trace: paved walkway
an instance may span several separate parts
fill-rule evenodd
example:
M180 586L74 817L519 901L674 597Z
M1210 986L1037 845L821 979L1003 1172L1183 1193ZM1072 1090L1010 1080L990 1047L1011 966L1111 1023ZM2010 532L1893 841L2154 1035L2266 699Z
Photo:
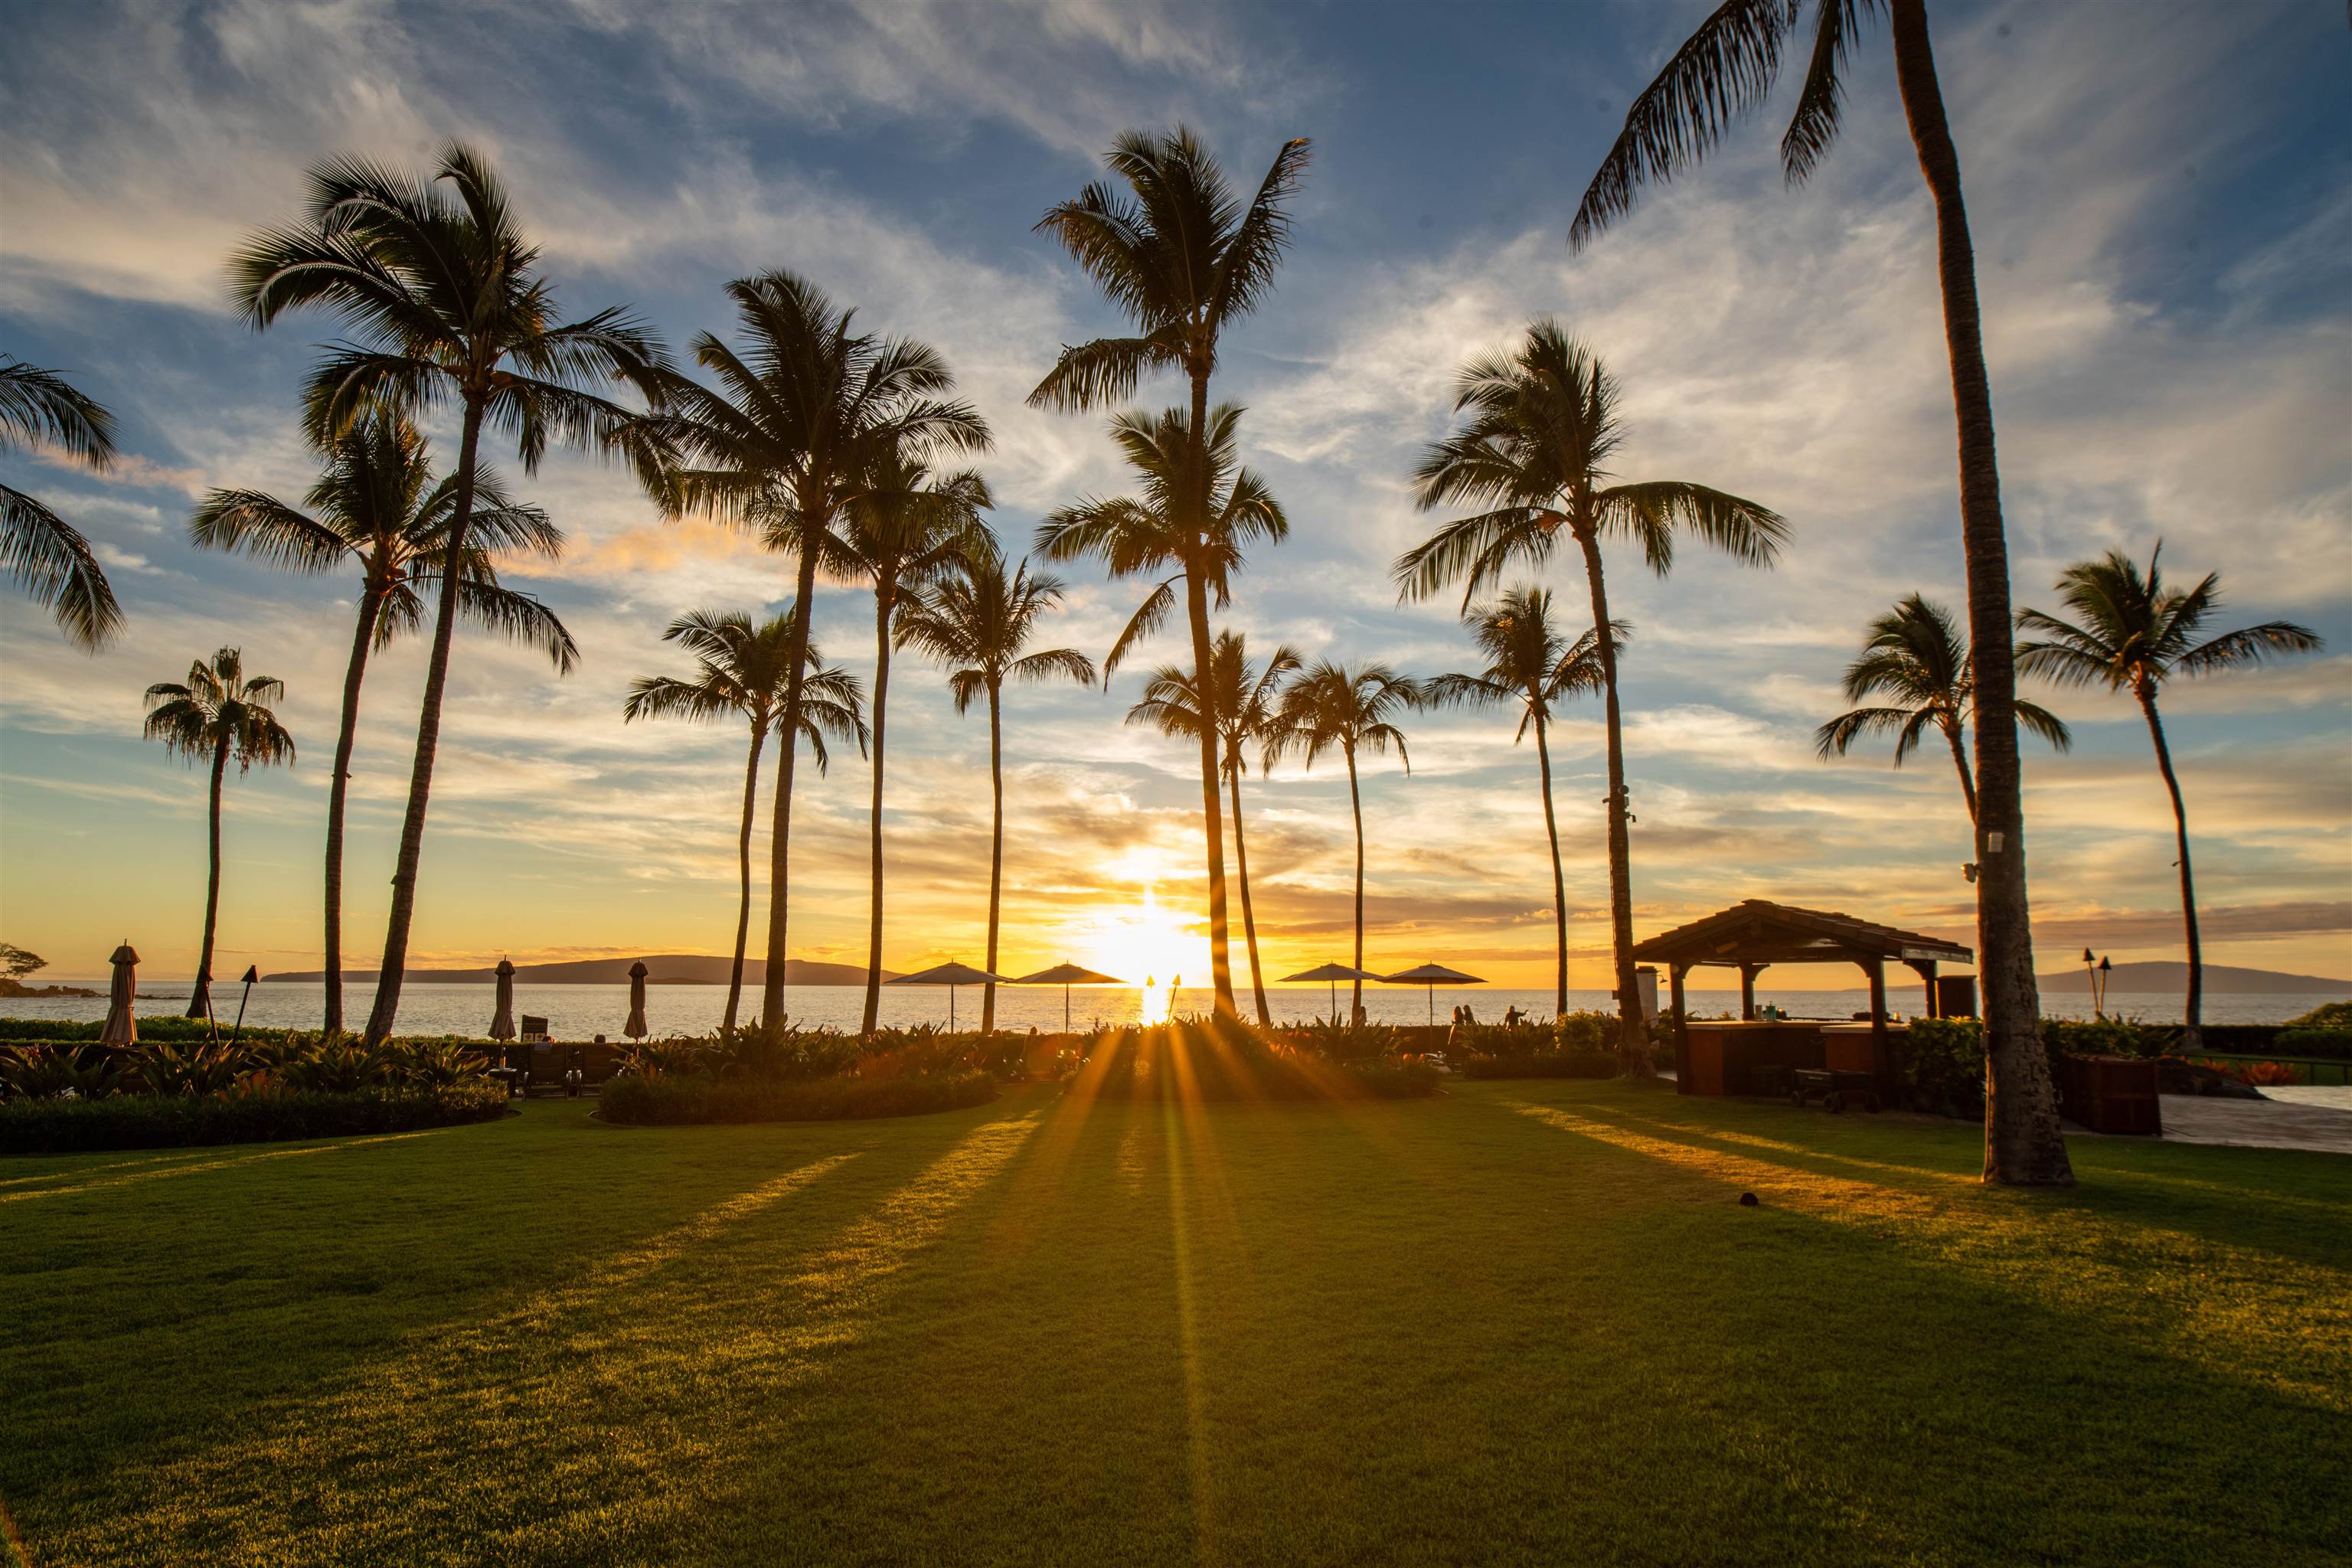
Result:
M2167 1094L2160 1099L2164 1140L2180 1142L2285 1148L2352 1154L2352 1088L2265 1087L2263 1100Z

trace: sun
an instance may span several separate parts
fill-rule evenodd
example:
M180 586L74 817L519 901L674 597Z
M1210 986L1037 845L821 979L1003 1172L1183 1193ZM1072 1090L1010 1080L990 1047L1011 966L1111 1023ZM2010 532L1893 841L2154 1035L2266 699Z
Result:
M1141 1022L1164 1021L1172 1001L1172 993L1187 954L1198 942L1181 919L1158 906L1155 889L1147 883L1141 905L1107 912L1086 944L1087 964L1135 984L1143 994ZM1206 979L1205 973L1195 976L1195 984Z

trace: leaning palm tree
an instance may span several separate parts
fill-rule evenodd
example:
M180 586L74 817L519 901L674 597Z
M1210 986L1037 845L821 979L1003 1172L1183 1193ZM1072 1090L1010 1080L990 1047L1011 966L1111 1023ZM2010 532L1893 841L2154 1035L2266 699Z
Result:
M47 505L18 490L0 485L0 567L38 604L53 612L69 642L95 652L118 631L123 616L89 541ZM110 411L53 373L9 357L0 360L0 452L50 447L94 470L104 471L114 459L114 422Z
M897 451L868 478L873 487L851 500L842 538L876 597L876 668L872 702L872 759L869 822L869 958L860 1034L872 1036L878 1025L884 906L884 812L887 698L898 616L912 595L938 580L959 554L986 538L979 512L994 503L984 479L971 469L934 476L926 465Z
M209 994L221 875L221 811L226 767L233 755L242 774L257 764L293 763L296 747L268 705L283 698L284 683L273 678L245 675L239 648L222 647L210 659L193 662L185 683L158 683L148 688L144 737L163 742L170 751L192 762L209 759L208 877L203 940L187 1017L209 1016Z
M1683 479L1615 483L1607 467L1622 441L1616 383L1598 358L1549 319L1540 319L1513 352L1474 358L1457 373L1455 409L1468 417L1461 429L1428 448L1416 471L1417 502L1424 510L1463 502L1486 509L1446 524L1400 559L1393 570L1403 597L1426 597L1459 581L1465 605L1512 564L1542 565L1564 532L1580 551L1602 677L1608 780L1607 818L1614 977L1621 1014L1621 1064L1630 1077L1651 1073L1633 958L1630 821L1616 668L1601 552L1603 537L1639 545L1651 570L1662 577L1672 569L1676 534L1688 532L1748 565L1769 567L1787 534L1782 518L1761 504Z
M943 452L985 450L991 439L985 421L968 405L945 400L955 380L943 357L920 342L853 332L853 310L837 307L808 280L782 270L730 282L726 290L736 310L740 350L706 331L692 344L696 360L719 384L716 390L682 381L672 389L670 411L649 424L670 459L656 492L671 513L702 513L753 528L768 547L796 557L795 619L781 726L797 731L817 576L858 573L857 558L839 532L848 508L860 498L890 487L901 463L927 461ZM782 1022L788 942L789 844L795 757L789 748L780 755L771 846L771 898L761 1018Z
M1447 674L1428 682L1427 694L1432 704L1516 705L1520 711L1514 744L1533 729L1537 742L1539 782L1554 886L1556 936L1556 1015L1567 1013L1567 931L1564 880L1553 800L1548 739L1554 706L1578 695L1598 695L1605 687L1597 635L1590 629L1571 642L1563 641L1552 618L1550 591L1529 585L1509 589L1491 605L1466 612L1462 618L1486 666L1480 672ZM1632 628L1621 619L1611 626L1612 642L1621 650Z
M1978 798L1966 749L1965 730L1974 704L1974 666L1951 615L1943 606L1913 593L1872 623L1862 656L1847 668L1844 682L1848 699L1858 703L1873 698L1893 699L1891 702L1854 709L1821 726L1815 735L1821 757L1844 756L1857 738L1893 731L1896 737L1894 763L1898 768L1932 724L1943 734L1951 753L1972 824L1977 818ZM2062 752L2071 748L2071 736L2062 720L2037 705L2021 700L2015 704L2016 719Z
M2201 953L2184 802L2158 709L2158 695L2168 680L2256 667L2273 656L2317 651L2323 640L2307 626L2276 620L2207 637L2200 634L2221 601L2219 573L2210 573L2191 589L2168 587L2160 573L2160 541L2145 573L2119 549L2065 569L2055 584L2062 602L2075 618L2070 622L2029 607L2017 613L2019 630L2039 635L2015 647L2018 670L2072 688L2103 682L2111 690L2129 690L2143 712L2175 816L2179 873L2185 924L2188 973L2183 1047L2191 1053L2201 1047Z
M1364 940L1364 837L1358 765L1360 752L1385 754L1392 746L1409 774L1410 762L1404 737L1392 720L1403 709L1423 707L1429 699L1421 684L1377 662L1352 670L1326 659L1299 671L1285 691L1274 731L1265 749L1265 765L1294 752L1302 755L1306 769L1325 751L1336 748L1345 760L1349 778L1355 841L1354 922L1354 968L1362 969ZM1353 981L1351 1017L1360 1016L1362 981Z
M1142 699L1129 710L1129 724L1150 724L1165 734L1194 739L1204 721L1213 723L1222 749L1221 766L1230 797L1236 872L1255 1004L1260 1026L1272 1027L1258 951L1244 832L1240 779L1247 770L1246 751L1253 745L1262 748L1276 732L1283 683L1301 665L1298 654L1287 645L1278 646L1262 669L1249 660L1244 635L1221 630L1212 648L1210 674L1211 700L1204 704L1199 699L1192 676L1176 666L1160 666L1147 682ZM1203 711L1215 714L1213 721L1204 721Z
M1186 564L1186 603L1196 679L1209 671L1212 657L1206 562L1214 514L1209 387L1225 328L1263 304L1291 236L1287 204L1308 164L1308 142L1297 138L1284 144L1246 206L1239 200L1222 167L1191 131L1180 125L1163 137L1135 130L1120 134L1104 163L1124 191L1102 180L1045 213L1035 227L1053 235L1138 331L1067 348L1030 396L1031 405L1076 412L1127 399L1148 370L1178 370L1191 382L1188 458L1171 469L1170 513L1180 532L1176 559ZM1234 1015L1214 725L1199 735L1214 1007Z
M1065 585L1051 574L1030 575L1024 560L1008 574L1003 556L993 546L969 550L958 559L953 569L910 606L900 625L900 640L946 664L956 712L964 714L975 700L985 696L989 714L992 802L992 848L986 967L992 973L998 961L1003 856L1002 689L1006 680L1041 681L1063 677L1088 686L1096 679L1095 665L1085 655L1068 647L1025 653L1045 616L1063 601ZM984 987L982 1033L994 1027L994 984Z
M1989 1064L1985 1179L2025 1184L2072 1184L2040 1026L2032 949L2010 631L2011 602L1992 415L1972 251L1958 159L1930 44L1925 0L1814 0L1815 18L1803 82L1780 153L1789 184L1802 183L1818 165L1842 125L1846 64L1865 15L1884 5L1891 17L1895 73L1915 152L1937 211L1938 268L1957 423L1961 518L1975 670L1979 937ZM1580 248L1631 209L1644 181L1664 182L1705 156L1732 120L1764 104L1776 82L1784 49L1795 35L1805 0L1724 0L1632 104L1622 132L1590 184L1570 229L1570 247Z
M512 437L526 473L534 473L551 438L596 449L631 449L645 467L646 448L634 443L643 426L631 410L590 390L596 384L625 384L655 401L671 379L667 356L652 330L617 308L564 323L501 183L478 153L455 142L446 146L429 182L360 159L333 159L311 169L307 222L257 232L231 260L234 295L251 325L265 329L289 310L317 306L335 312L356 341L331 346L310 374L305 413L316 439L333 440L374 405L411 414L456 405L461 432L446 552L462 557L473 529L484 427ZM378 984L365 1037L373 1045L390 1034L402 988L451 648L465 574L443 572Z
M343 1029L341 900L346 803L362 683L371 653L421 627L426 596L435 593L446 561L457 486L454 475L433 479L427 442L404 417L377 411L325 446L325 468L299 507L256 490L213 489L187 525L192 543L239 552L292 570L324 574L355 563L361 572L352 645L346 668L328 806L324 884L324 1028L332 1033ZM561 557L563 535L541 510L511 501L495 471L483 465L477 469L473 511L461 564L459 610L481 626L548 654L560 675L571 672L580 651L557 616L535 597L499 583L493 556L521 550L551 561Z
M677 619L662 634L698 658L693 677L646 676L635 682L624 705L624 722L657 717L708 721L736 717L748 721L751 734L739 836L739 916L723 1024L729 1030L736 1026L745 961L751 894L751 851L761 760L768 734L776 727L791 682L792 607L761 624L743 612L693 611ZM860 710L863 693L854 675L826 664L814 645L807 647L797 733L808 742L821 775L830 767L825 738L854 739L864 754L869 736Z

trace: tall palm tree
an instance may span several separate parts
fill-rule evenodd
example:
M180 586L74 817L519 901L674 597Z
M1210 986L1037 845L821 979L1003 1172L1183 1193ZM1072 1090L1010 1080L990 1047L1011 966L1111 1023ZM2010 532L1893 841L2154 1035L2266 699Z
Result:
M1247 769L1246 751L1253 744L1262 749L1278 730L1283 682L1300 667L1300 658L1289 645L1280 645L1261 669L1249 659L1244 635L1228 630L1219 632L1212 649L1210 670L1211 701L1201 702L1191 674L1175 666L1160 666L1147 682L1142 698L1127 715L1129 724L1150 724L1167 735L1194 738L1204 722L1213 722L1221 745L1221 765L1230 799L1235 863L1255 1005L1261 1026L1272 1027L1258 952L1244 833L1240 780Z
M1188 458L1171 469L1171 513L1179 527L1195 677L1204 680L1212 658L1208 595L1213 484L1209 387L1225 328L1263 304L1291 236L1287 205L1309 162L1307 140L1286 142L1245 206L1219 163L1190 130L1181 125L1165 136L1132 130L1118 136L1104 163L1116 181L1098 181L1046 213L1035 227L1053 236L1137 329L1134 335L1068 346L1030 396L1031 405L1076 412L1126 399L1148 370L1179 370L1191 383ZM1234 1015L1215 731L1211 724L1199 736L1213 978L1216 1011Z
M1630 1077L1652 1072L1633 975L1629 797L1625 778L1614 640L1607 601L1601 543L1604 536L1639 545L1651 570L1663 578L1672 568L1676 534L1692 533L1746 564L1769 567L1787 535L1782 518L1756 502L1682 479L1614 483L1607 466L1623 440L1616 384L1597 356L1549 319L1538 319L1514 350L1472 359L1457 373L1455 410L1468 416L1461 428L1428 449L1415 472L1417 503L1425 510L1465 502L1487 509L1446 524L1396 563L1395 574L1404 597L1425 597L1460 581L1465 605L1512 563L1543 564L1564 531L1580 551L1603 682L1608 793L1607 814L1614 973L1621 1014L1621 1065Z
M322 574L355 563L362 573L352 650L347 663L328 808L324 883L324 1027L333 1033L343 1029L341 900L346 801L362 689L370 653L422 626L426 596L436 591L445 563L457 489L454 475L434 479L426 441L404 416L377 411L325 445L325 468L299 507L256 490L214 489L193 513L187 531L196 546L242 552L291 570ZM580 651L557 616L535 597L499 583L493 557L501 552L526 551L551 561L560 557L564 537L541 510L511 501L495 471L483 465L477 471L474 508L461 566L459 611L485 628L547 653L560 675L571 672Z
M751 733L739 837L740 910L723 1025L732 1030L737 1021L748 939L751 879L751 849L761 754L768 733L776 727L790 685L793 613L790 605L778 616L758 624L745 612L692 611L677 618L662 634L698 658L693 677L645 676L635 682L624 705L624 721L663 717L707 721L736 716L748 721ZM805 650L809 667L803 679L798 734L808 742L821 775L830 767L825 738L854 739L864 754L869 735L860 710L863 693L854 675L826 663L813 644Z
M812 283L786 270L731 281L726 290L736 310L740 351L706 331L692 344L696 361L719 382L717 390L682 382L672 389L669 412L650 424L670 460L657 492L673 513L699 512L755 528L769 547L796 557L795 618L782 725L797 731L817 574L856 574L860 563L839 532L846 510L858 498L888 487L902 463L928 461L940 453L985 450L991 439L985 421L967 404L946 401L955 379L941 355L920 342L853 332L854 310L838 308ZM780 755L771 846L771 902L761 1018L782 1022L788 942L789 842L795 756L789 748Z
M1550 591L1527 584L1507 590L1494 604L1465 613L1462 618L1486 666L1481 672L1442 675L1427 684L1430 702L1475 706L1517 705L1520 716L1514 744L1532 728L1536 737L1540 788L1554 883L1556 937L1556 1015L1568 1012L1567 932L1564 882L1553 798L1547 735L1555 706L1577 695L1597 695L1605 688L1597 635L1590 629L1571 642L1563 640L1552 617ZM1612 642L1621 649L1632 628L1621 619L1611 626Z
M1355 837L1354 925L1354 968L1362 969L1364 940L1364 837L1358 769L1359 753L1386 754L1391 746L1410 773L1406 739L1392 719L1404 709L1423 707L1429 699L1421 684L1381 663L1367 664L1352 671L1341 664L1324 659L1299 671L1285 690L1275 731L1265 748L1266 765L1292 752L1301 754L1307 770L1325 751L1336 748L1346 761ZM1361 979L1352 982L1351 1018L1360 1014Z
M293 763L295 745L268 706L283 698L284 684L274 678L245 675L239 648L223 647L209 659L193 662L185 683L158 683L147 689L143 735L192 762L209 759L208 875L204 936L187 1017L207 1017L221 872L221 810L226 767L233 755L242 774L257 764Z
M2072 1184L2040 1027L2026 879L2008 568L1992 415L1971 244L1959 170L1931 47L1925 0L1814 0L1814 23L1803 83L1780 151L1788 183L1800 184L1818 166L1842 125L1846 63L1866 14L1884 7L1891 17L1895 73L1915 152L1937 212L1938 272L1956 414L1961 518L1975 676L1979 944L1989 1061L1985 1180L2024 1184ZM1632 104L1622 131L1588 187L1570 230L1570 247L1580 248L1632 209L1644 181L1664 182L1704 157L1734 119L1761 106L1771 93L1785 47L1797 32L1805 0L1724 0Z
M1041 681L1062 677L1090 686L1097 676L1092 660L1072 648L1024 652L1045 615L1061 603L1066 591L1061 580L1049 574L1030 575L1024 560L1008 574L1002 552L991 547L966 551L941 580L923 593L901 620L900 640L946 664L956 712L964 714L975 700L985 696L989 714L992 803L992 851L986 967L992 973L998 962L1003 852L1002 689L1006 680ZM993 1028L994 984L984 987L982 1033Z
M1974 672L1969 651L1948 609L1914 593L1872 622L1862 656L1847 668L1844 684L1849 700L1859 703L1874 697L1893 698L1893 703L1854 709L1821 726L1815 734L1821 757L1844 756L1854 741L1867 734L1896 732L1895 763L1898 768L1932 723L1947 740L1972 824L1978 812L1977 792L1966 749L1965 730L1973 704ZM2017 721L2063 752L2071 747L2071 736L2063 721L2038 705L2021 700L2014 704Z
M0 567L40 605L53 611L68 641L94 652L117 632L123 618L102 569L86 538L43 502L13 489L0 485ZM102 405L69 385L60 375L9 357L0 360L0 452L22 450L38 445L52 447L96 471L110 468L115 454L113 416Z
M2027 607L2017 614L2019 631L2039 635L2016 646L2017 668L2070 688L2104 682L2111 691L2128 689L2142 709L2174 813L2188 963L2183 1047L2192 1052L2201 1047L2201 947L2194 895L2185 805L2158 708L2158 695L2168 680L2256 667L2273 656L2317 651L2323 640L2308 627L2282 619L2204 637L2205 622L2221 605L2219 574L2210 573L2191 589L2169 587L2161 574L2159 541L2144 573L2120 550L2067 567L2055 584L2062 603L2075 616L2072 622Z
M933 476L927 465L898 451L883 463L872 488L850 500L843 538L876 597L876 668L872 702L872 759L869 822L869 959L860 1033L870 1037L878 1026L883 924L885 749L887 690L898 616L908 596L933 583L962 551L986 537L979 514L994 500L983 479L971 469Z
M633 441L644 426L629 408L589 390L599 384L622 384L656 401L672 378L666 354L652 330L617 307L564 323L500 181L478 153L455 142L444 148L432 180L420 180L362 159L332 159L311 169L307 222L257 232L231 260L234 294L250 324L262 330L290 310L317 306L335 312L354 340L329 348L306 388L306 415L316 439L332 440L375 405L410 414L457 405L461 432L446 551L462 557L473 529L483 428L510 436L526 473L534 473L551 438L600 450L631 449L643 468L651 459ZM403 984L451 647L465 573L443 572L379 979L365 1039L379 1044L393 1028Z

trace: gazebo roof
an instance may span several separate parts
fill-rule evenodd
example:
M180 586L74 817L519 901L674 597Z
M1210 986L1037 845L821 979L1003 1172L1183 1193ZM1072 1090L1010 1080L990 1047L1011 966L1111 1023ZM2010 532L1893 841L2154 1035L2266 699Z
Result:
M1748 900L1731 908L1636 943L1632 953L1635 959L1687 966L1706 964L1731 965L1870 960L1973 963L1972 950L1953 942L1862 920L1841 912L1811 910L1759 900Z

